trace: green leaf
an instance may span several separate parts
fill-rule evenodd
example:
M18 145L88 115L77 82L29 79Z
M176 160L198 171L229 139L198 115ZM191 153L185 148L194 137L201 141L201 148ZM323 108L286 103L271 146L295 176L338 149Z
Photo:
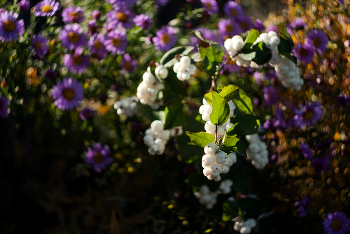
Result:
M256 53L256 57L252 60L259 65L262 65L268 63L271 58L272 58L272 54L270 49L266 47L265 43L261 41L253 46L253 49Z
M240 139L234 136L227 136L226 135L225 140L222 146L222 150L227 153L229 153L233 151L237 152L236 151L235 148L237 148L236 145L239 141Z
M297 64L297 58L293 55L292 50L294 46L293 40L288 36L283 34L281 34L280 37L280 43L278 47L278 53L286 57L292 61L293 63Z
M212 105L212 94L210 93L206 93L204 96L205 100L211 105Z
M240 199L239 199L237 203L241 208L243 210L247 212L259 211L263 210L265 206L261 200L256 198L248 197ZM243 179L241 178L240 178L238 179Z
M247 37L244 45L241 51L243 53L250 53L251 47L256 40L259 36L259 31L255 29L251 29Z
M216 69L217 66L222 63L223 58L225 55L225 53L221 51L217 48L213 46L210 46L206 48L204 48L200 46L198 46L199 51L201 59L202 59L203 63L208 75L211 77L215 75Z
M189 46L179 46L181 47L176 47L166 52L163 56L160 61L160 64L163 65L167 64L169 62L174 59L176 60L175 57L176 54L181 54L186 55L190 53L194 48L195 47Z
M248 146L245 142L240 139L236 144L236 145L233 149L233 151L237 153L238 154L243 155L241 156L247 157L246 151L248 147Z
M235 126L233 130L231 132L229 129L228 134L236 134L240 136L243 135L251 135L257 133L260 127L260 121L254 116L250 114L245 114L241 115L235 115L231 120L231 122L235 124Z
M224 87L220 93L219 95L224 98L226 102L228 102L233 99L237 96L239 92L239 88L238 87L233 85L229 85L229 86Z
M172 91L178 94L183 96L187 96L186 90L184 86L184 83L177 78L175 73L171 70L172 71L169 71L168 77L163 81Z
M239 207L237 203L229 200L228 200L223 203L223 209L222 220L225 222L229 221L234 218L237 217L238 213Z
M253 60L256 56L256 52L252 52L247 54L241 54L243 53L238 54L238 56L245 60Z
M181 102L182 98L179 98L170 103L165 107L165 121L164 128L167 129L172 128L170 127L175 127L175 124L173 123L177 123L180 118L185 116L182 115L183 109L183 103Z
M217 92L213 91L212 94L212 104L213 110L210 116L210 120L212 124L217 125L221 125L225 123L228 119L230 114L229 106L223 97L220 96Z
M225 88L225 85L221 84L217 87L217 91L220 92Z
M253 114L253 105L251 100L245 93L242 89L239 89L239 93L233 100L233 101L240 112L244 114L244 113L248 113Z
M212 46L216 48L220 51L225 53L225 49L218 43L217 42L205 39L200 31L196 30L197 31L193 31L193 34L202 41L207 43Z
M203 148L208 144L213 142L215 141L215 137L211 134L204 132L200 132L196 133L188 132L187 130L186 134L190 137L191 141L192 142L197 145Z

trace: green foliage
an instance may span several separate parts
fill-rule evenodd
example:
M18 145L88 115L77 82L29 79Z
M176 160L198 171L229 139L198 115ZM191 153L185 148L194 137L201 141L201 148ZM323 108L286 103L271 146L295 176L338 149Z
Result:
M177 126L183 126L186 121L186 120L184 115L180 115L177 113L182 113L183 109L183 105L182 100L181 98L178 98L173 101L174 102L168 103L168 104L165 108L165 112L164 110L165 116L165 121L164 128L167 129Z
M225 55L223 51L212 45L206 48L199 46L198 47L201 59L203 63L204 67L204 68L209 76L212 77L214 76L216 72L217 66L221 64L224 56Z
M294 46L294 44L292 40L288 34L288 36L285 34L281 34L280 37L280 43L278 47L278 53L290 59L293 63L297 64L297 58L293 55L292 50Z
M232 128L227 131L227 134L232 136L235 135L251 135L257 133L259 129L260 125L260 121L254 116L250 114L241 114L243 115L238 115L234 116L231 120L232 121L230 122L235 124Z
M251 29L245 41L245 43L241 51L242 53L247 54L251 53L251 48L253 44L259 36L259 31L255 29Z
M234 152L238 154L242 155L246 157L246 151L247 147L240 139L235 136L228 136L228 134L225 138L225 140L222 146L222 150L226 152L227 153Z
M237 86L233 85L229 85L225 87L224 87L219 94L220 94L220 96L224 98L226 102L230 102L229 101L234 99L238 94L239 92L239 88Z
M253 112L253 105L251 100L245 93L242 89L239 89L239 93L233 100L234 103L241 113L247 113L252 114Z
M204 132L193 133L191 132L186 132L186 134L190 137L191 141L192 142L196 145L197 145L203 148L208 144L214 142L215 140L214 136L208 133Z
M221 125L225 123L228 119L230 115L230 111L229 106L223 97L220 96L217 92L213 91L212 94L212 105L213 109L211 114L210 116L210 120L212 124L217 125Z
M262 65L268 63L272 56L271 50L267 48L264 42L259 42L253 46L253 50L256 52L255 56L252 60L258 64L258 65Z
M223 209L222 220L225 222L229 221L234 218L237 217L239 209L238 203L228 200L224 202L222 208Z

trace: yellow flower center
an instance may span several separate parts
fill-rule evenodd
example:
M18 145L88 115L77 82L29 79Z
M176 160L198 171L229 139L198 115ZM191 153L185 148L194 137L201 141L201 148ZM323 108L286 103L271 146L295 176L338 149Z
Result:
M307 57L308 53L308 50L304 48L302 48L299 50L299 54L303 57Z
M170 38L168 34L163 34L162 38L160 39L164 42L162 43L166 43L165 44L169 42Z
M303 119L307 120L311 119L314 115L314 111L311 109L309 110L307 110L303 115Z
M231 11L230 12L232 16L237 16L237 11L235 9L231 9Z
M318 38L314 38L312 41L312 42L315 47L319 47L321 44L321 40Z
M75 94L75 93L73 89L71 88L67 88L63 90L62 94L63 96L66 100L71 101L73 98L74 100Z
M103 46L101 42L96 40L94 43L94 47L98 50L100 50L102 47Z
M36 42L34 45L34 47L38 50L39 50L43 47L42 46L40 42Z
M332 230L337 231L341 229L342 227L342 223L338 220L334 219L331 224L330 227L331 225Z
M103 160L103 155L100 153L95 153L93 157L93 161L97 163L101 163Z
M248 30L248 23L244 21L243 20L240 24L241 28L245 31Z
M128 19L127 15L123 13L119 12L118 11L117 16L118 21L122 22L126 22Z
M69 16L72 17L76 18L80 17L80 14L78 12L74 11L70 13Z
M74 43L78 42L80 38L79 36L80 35L74 32L69 32L68 37L69 40Z
M13 32L16 28L16 27L15 23L10 20L6 20L3 25L4 30L8 32Z
M208 2L207 1L206 6L210 9L212 9L212 5Z
M119 47L121 44L121 43L120 39L116 38L114 38L113 40L112 38L112 43L115 47Z
M73 56L72 60L75 65L80 65L82 62L82 57L80 55L77 55Z
M127 61L127 62L124 63L124 65L125 69L130 70L131 68L131 63Z
M227 32L232 32L234 28L233 27L232 25L226 25L225 28Z
M41 12L48 13L46 12L51 12L53 8L49 5L44 5L46 6L41 7Z

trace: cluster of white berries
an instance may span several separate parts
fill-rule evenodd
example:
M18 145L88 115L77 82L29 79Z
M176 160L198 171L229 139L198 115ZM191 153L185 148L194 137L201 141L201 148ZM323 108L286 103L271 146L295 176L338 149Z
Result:
M207 209L212 209L215 204L217 201L217 196L220 194L227 194L231 192L231 187L233 184L234 183L230 180L224 180L226 181L222 181L219 188L216 192L211 192L208 186L206 185L202 185L199 191L194 193L194 195L198 198L200 203L206 206Z
M115 102L114 107L117 111L117 114L120 115L126 115L127 117L131 117L138 113L137 104L137 102L140 100L135 96L131 97L127 97L126 99L119 101Z
M186 56L183 56L178 63L175 64L173 68L174 72L177 73L177 78L182 81L188 80L190 77L190 76L195 74L196 72L196 66L192 64L191 65L191 61L190 57Z
M278 53L278 47L280 43L280 39L278 37L277 33L273 31L268 32L270 33L262 33L256 41L255 43L262 41L265 43L266 47L272 51L272 57L270 61L269 60L270 65L274 67L277 73L278 78L281 82L284 87L288 88L292 88L296 90L300 90L304 82L300 77L300 72L296 64L295 64L289 59L283 56Z
M256 220L251 218L245 221L237 222L235 222L234 226L234 230L240 232L242 234L249 234L254 227L256 226Z
M155 74L158 78L163 79L167 78L168 74L168 69L164 67L164 66L157 63L156 64L157 66L155 70Z
M251 63L256 64L256 63L250 60L246 60L242 58L238 55L239 52L243 47L245 43L242 37L238 35L237 35L230 38L226 39L224 43L224 46L228 52L232 60L234 60L238 66L242 66L247 67L251 66Z
M163 154L165 149L165 146L170 137L175 137L180 135L184 132L183 131L181 126L172 128L173 129L168 130L164 130L164 125L161 121L157 120L156 120L151 123L151 128L147 129L145 133L145 135L143 139L145 144L149 147L148 152L152 155L158 154L159 155Z
M205 125L205 128L206 132L211 134L215 136L216 129L216 125L213 125L210 120L210 113L211 115L213 109L211 105L203 98L203 105L199 108L199 112L202 116L203 121L207 121ZM225 135L226 130L230 129L233 125L234 124L230 123L230 118L229 118L227 122L222 125L219 125L217 131L218 135L218 139L219 138ZM234 111L236 107L232 100L228 102L228 103L230 110L230 117L232 117L233 117L234 113Z
M258 134L254 134L252 135L247 135L246 138L249 143L249 145L247 151L247 156L252 160L252 164L255 168L260 169L264 168L268 163L268 152L266 143L260 140Z
M145 73L143 75L143 80L139 85L137 89L137 96L142 104L148 105L152 107L153 109L157 109L159 105L161 104L157 103L157 98L158 92L164 88L163 86L156 78L151 72L150 67L149 67Z
M225 174L229 172L230 166L232 166L237 160L236 154L232 153L231 152L228 156L224 151L221 151L217 152L218 148L218 146L214 143L210 143L204 147L204 149L205 155L203 155L202 160L203 174L210 180L220 181L221 179L220 173L224 173Z

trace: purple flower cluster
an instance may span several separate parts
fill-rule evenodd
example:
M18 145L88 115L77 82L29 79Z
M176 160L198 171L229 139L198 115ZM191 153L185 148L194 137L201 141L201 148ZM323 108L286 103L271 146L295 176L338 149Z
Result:
M146 29L150 27L151 25L151 21L150 17L144 14L143 14L136 16L133 20L135 24L140 27L144 29Z
M17 38L21 36L24 32L24 24L23 20L18 20L17 22L18 15L17 13L9 12L5 11L1 13L0 14L0 40L2 41L9 42L7 41L17 40Z
M54 1L55 0L44 0L40 2L34 7L34 15L37 16L53 16L59 8L59 3Z
M105 37L103 34L99 34L90 38L89 43L90 50L92 51L92 57L97 58L99 61L107 56L107 50L104 44L105 42Z
M88 66L89 64L89 57L80 53L76 51L75 53L71 54L65 54L63 57L63 65L65 66L71 71L75 74L80 74L84 72Z
M120 63L120 66L125 70L131 73L132 71L133 73L133 71L137 65L137 61L136 59L132 59L130 55L128 54L124 54L124 55Z
M294 205L298 207L299 215L299 217L303 217L306 216L307 211L309 210L311 205L311 201L308 197L304 197L301 201L296 201Z
M329 213L325 219L324 217L323 224L324 228L327 234L344 234L349 232L350 230L350 221L347 217L346 215L341 212L337 212L333 213Z
M79 82L78 81L71 78L66 78L62 80L64 81L58 81L56 85L53 87L52 96L55 101L54 103L56 107L63 110L67 110L76 108L78 106L78 102L82 100L84 96L84 92L83 88Z
M293 48L293 53L302 63L306 64L312 62L315 54L315 49L312 44L310 44L306 42L303 44L302 44L298 42L297 46Z
M122 5L114 5L114 9L106 14L107 19L107 23L114 26L114 28L120 26L124 27L125 29L132 28L134 23L133 22L135 15L132 11L130 7L124 4L120 4Z
M297 107L293 105L294 104L290 102L286 102L286 103L284 106L280 104L277 108L275 114L276 112L276 117L278 121L279 119L282 128L288 128L296 126L296 121L298 117L297 112Z
M201 32L202 35L205 40L214 41L215 41L216 37L216 36L215 32L205 28L197 28L196 30ZM188 45L195 47L197 52L197 45L199 45L203 47L207 47L210 45L206 42L205 42L194 36L190 36L190 44Z
M205 9L210 15L218 12L218 6L215 0L201 0L201 2L203 5Z
M83 9L80 7L76 7L72 6L74 7L69 7L63 10L62 15L63 21L66 23L80 23L84 20Z
M177 40L177 36L174 34L176 33L175 29L169 26L164 26L159 30L158 30L155 37L153 37L153 42L157 50L160 50L165 51L169 50L175 45Z
M308 37L305 41L305 43L307 43L313 46L316 51L320 54L321 54L327 49L328 37L326 33L321 30L312 30L308 33Z
M85 108L82 110L81 111L79 115L79 117L82 119L80 120L86 121L93 118L94 112L94 111L89 108L85 107L87 108Z
M321 104L318 102L310 102L306 101L304 106L303 104L300 109L297 112L298 116L296 119L296 126L300 128L303 128L304 126L309 127L315 124L321 117L323 113L323 111L321 108Z
M59 38L62 42L62 45L71 50L73 49L77 49L87 45L87 37L83 32L83 30L80 25L75 23L76 24L65 25L65 26L61 32Z
M303 31L306 27L306 25L304 21L300 18L296 18L287 28L287 32L290 34L294 34L294 31Z
M113 158L111 158L109 157L110 153L109 147L106 145L102 146L101 143L94 143L92 146L92 148L89 147L87 152L85 155L86 160L85 160L87 164L92 164L95 171L97 172L101 172L106 166L112 162L113 162Z
M10 108L9 110L8 106L10 103L10 102L5 96L1 96L3 97L0 97L0 117L3 118L7 118L7 117L10 112Z
M265 102L266 105L270 106L274 104L276 104L278 95L277 96L277 92L274 86L268 86L263 89Z
M117 55L123 54L127 46L127 38L125 29L124 29L120 27L113 31L109 32L105 40L105 45L108 52L119 54Z
M48 46L47 48L48 41L45 37L38 35L34 35L33 38L32 45L32 49L34 49L34 56L39 56L37 57L42 58L48 51Z

